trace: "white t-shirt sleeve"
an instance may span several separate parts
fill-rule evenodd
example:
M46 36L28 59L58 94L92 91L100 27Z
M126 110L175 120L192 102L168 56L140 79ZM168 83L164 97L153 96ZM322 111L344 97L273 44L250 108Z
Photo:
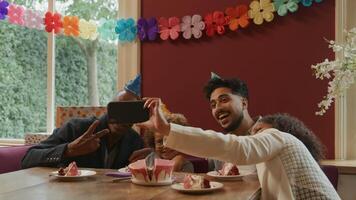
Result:
M255 164L266 161L274 157L283 149L285 141L284 142L283 135L276 129L267 129L260 133L252 136L237 136L230 134L225 135L221 133L209 130L203 130L199 128L188 127L175 124L171 124L171 130L169 135L166 139L166 146L184 153L200 157L211 158L242 165Z

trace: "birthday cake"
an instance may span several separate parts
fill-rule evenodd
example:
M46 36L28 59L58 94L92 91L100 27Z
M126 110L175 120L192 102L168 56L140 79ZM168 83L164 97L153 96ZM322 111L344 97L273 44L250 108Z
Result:
M188 174L184 177L183 184L184 189L199 189L210 188L210 182L208 180L201 176Z
M231 163L225 163L222 168L222 169L218 171L219 175L225 176L238 175L240 174L238 169L237 166Z
M157 159L156 157L154 167L152 170L148 170L144 159L136 161L137 162L132 163L128 166L132 174L132 176L133 182L153 183L168 182L172 182L172 175L174 163L174 161L162 159Z
M76 162L72 162L67 166L69 167L64 168L60 168L58 171L58 175L63 176L80 176L81 173L80 172L76 164Z

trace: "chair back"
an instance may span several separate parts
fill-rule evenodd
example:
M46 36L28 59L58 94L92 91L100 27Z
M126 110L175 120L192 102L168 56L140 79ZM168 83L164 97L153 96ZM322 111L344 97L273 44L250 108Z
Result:
M321 168L332 184L334 186L335 190L337 190L338 182L338 168L336 166L326 165L322 165Z
M85 117L94 116L98 117L104 114L107 110L105 106L94 107L88 106L80 106L82 107L74 106L58 106L56 112L56 126L57 128L63 125L65 122L74 117Z

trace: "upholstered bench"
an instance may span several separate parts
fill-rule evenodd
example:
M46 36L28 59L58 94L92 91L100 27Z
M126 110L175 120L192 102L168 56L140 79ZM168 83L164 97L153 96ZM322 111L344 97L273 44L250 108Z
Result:
M22 159L26 153L27 151L31 146L32 145L27 145L23 146L19 146L5 147L0 147L0 174L9 172L16 171L21 169L21 163Z

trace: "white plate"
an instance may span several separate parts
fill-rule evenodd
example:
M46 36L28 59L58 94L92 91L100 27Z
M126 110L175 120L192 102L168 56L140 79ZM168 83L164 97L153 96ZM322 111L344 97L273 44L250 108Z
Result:
M213 177L220 180L242 180L243 177L250 174L251 173L244 172L240 172L240 174L238 175L231 175L225 176L221 175L216 171L211 171L207 173L208 176Z
M194 194L203 193L208 193L223 188L223 184L222 183L210 181L210 184L211 188L193 189L186 189L184 188L183 183L177 183L172 185L171 188L178 191L185 193L190 193Z
M171 185L173 181L172 179L168 181L154 182L147 182L138 180L134 178L131 179L132 183L139 185L148 186L158 186Z
M128 167L125 167L118 169L118 172L125 173L131 173Z
M87 170L77 170L80 171L80 175L78 176L63 176L58 174L58 171L55 171L51 172L51 175L59 179L66 180L73 180L80 179L92 176L93 176L97 173L95 171Z

